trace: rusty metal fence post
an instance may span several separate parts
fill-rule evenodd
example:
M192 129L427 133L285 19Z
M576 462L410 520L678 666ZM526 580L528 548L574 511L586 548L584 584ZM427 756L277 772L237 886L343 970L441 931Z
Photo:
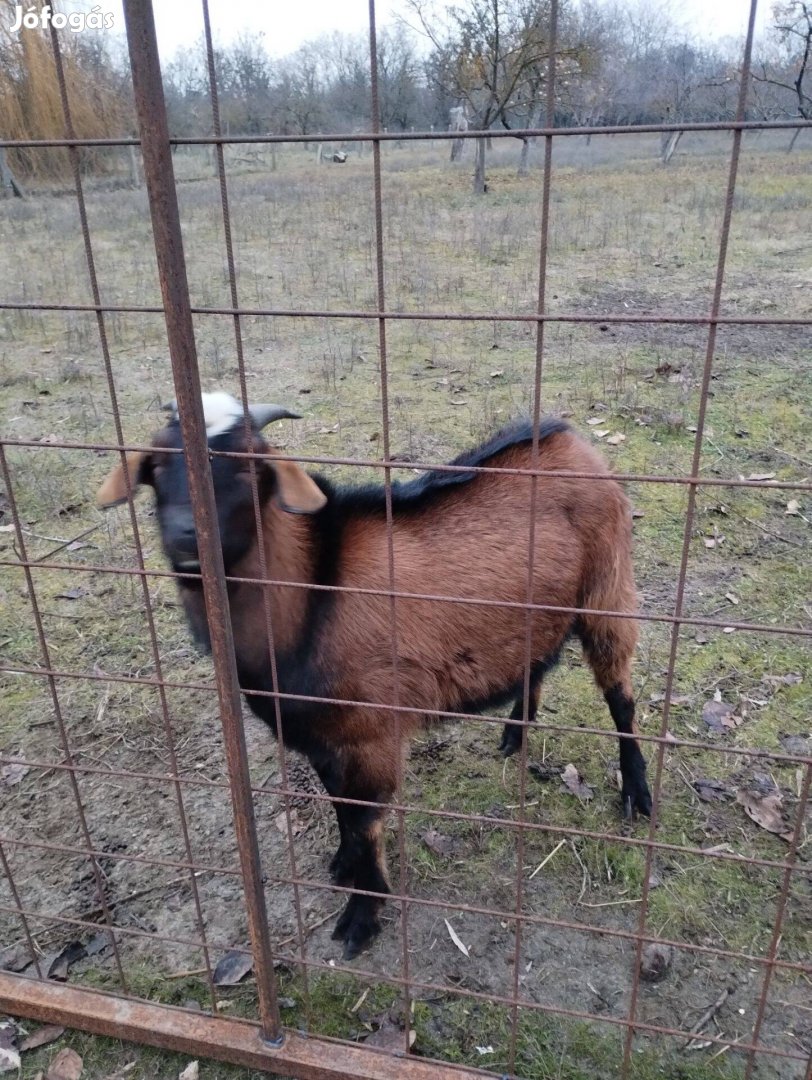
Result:
M151 0L125 0L124 10L144 166L181 429L183 436L196 531L198 537L202 581L211 635L211 645L222 722L257 987L263 1039L276 1046L283 1040L255 821L228 598L211 473L192 318L159 57Z

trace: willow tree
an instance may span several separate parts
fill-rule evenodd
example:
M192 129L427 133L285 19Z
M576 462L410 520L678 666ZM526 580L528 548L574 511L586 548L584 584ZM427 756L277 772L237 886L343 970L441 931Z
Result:
M15 16L14 0L0 0L0 134L9 139L49 139L65 137L65 122L49 32L38 28L11 32ZM113 62L102 34L86 30L81 34L60 32L59 39L74 128L78 138L99 138L129 135L133 123L128 85L122 73ZM64 177L70 171L67 151L60 148L10 149L7 160L18 178L55 179ZM110 151L84 149L83 166L92 171L109 168Z

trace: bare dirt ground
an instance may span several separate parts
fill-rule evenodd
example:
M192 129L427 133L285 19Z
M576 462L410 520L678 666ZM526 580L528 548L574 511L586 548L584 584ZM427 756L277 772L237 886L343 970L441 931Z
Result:
M519 868L514 822L521 816L517 764L497 757L498 721L431 727L413 749L405 777L407 866L402 879L395 820L388 839L393 884L416 898L405 913L391 902L379 942L345 971L330 929L343 898L328 888L327 862L338 841L329 805L305 796L320 789L305 763L291 759L293 867L276 748L262 724L245 714L269 917L289 1025L360 1040L382 1026L398 995L384 980L403 977L402 919L408 920L408 977L417 984L414 1052L502 1071L507 1068L511 1011L493 1000L519 991L528 1002L600 1020L522 1009L517 1074L528 1077L612 1077L619 1073L636 956L634 941L604 931L638 931L646 849L624 843L611 738L557 731L559 725L611 728L608 715L573 649L546 689L539 730L531 735L524 819L552 830L527 832ZM102 678L154 676L138 581L81 566L132 567L134 556L126 509L101 517L91 503L110 456L59 449L53 439L111 440L112 427L91 316L0 313L0 413L7 438L47 440L41 448L6 448L30 556L61 568L34 570L53 668L95 678L59 678L55 685L129 992L157 1000L211 1008L191 880L186 862L161 706L154 688ZM686 949L670 951L662 979L640 982L637 1020L688 1031L722 998L700 1030L722 1042L635 1035L633 1076L741 1077L746 1059L733 1045L752 1036L785 871L726 859L727 854L781 863L788 841L765 827L765 801L778 811L779 832L791 830L811 749L808 647L803 638L687 627L680 634L671 732L718 748L668 750L663 761L661 840L680 849L655 852L645 931L668 940L743 954L739 960ZM572 152L557 165L550 273L553 310L607 313L707 310L726 163L722 146L698 144L664 171L636 144L597 164ZM42 664L6 503L0 502L2 577L0 780L3 848L44 965L73 940L87 946L104 922L47 681L24 670ZM539 178L518 181L508 160L497 165L486 206L467 195L468 179L422 149L386 157L388 288L392 308L533 311ZM545 408L567 414L580 429L624 434L606 453L621 473L673 475L689 468L707 331L682 325L549 325L545 342ZM368 158L318 173L292 154L275 174L240 173L231 186L243 304L351 308L371 304L373 280ZM535 340L528 325L403 323L389 327L394 450L406 460L444 460L529 405ZM792 492L705 487L699 490L686 593L687 615L808 628L809 500ZM256 397L294 404L307 418L280 434L286 445L316 455L379 455L378 367L372 323L245 318L248 383ZM766 476L797 482L810 476L809 338L799 327L720 327L702 468L708 477ZM786 157L760 142L745 153L724 304L727 310L809 318L812 271L808 246L792 241L812 202L808 153ZM248 942L221 736L212 692L169 688L167 698L210 963ZM9 299L86 300L81 247L70 198L0 203L1 273ZM765 1047L800 1055L812 1053L812 899L807 818L790 883L777 957L799 967L774 970L760 1038ZM106 300L153 304L157 293L143 192L99 192L89 201ZM137 441L156 428L171 379L159 316L113 315L107 322L127 435ZM634 483L636 556L643 611L671 612L683 537L684 489ZM180 186L195 303L225 303L216 184L207 177ZM210 663L194 654L169 578L149 581L166 680L210 685ZM645 624L635 679L643 732L659 733L669 638L667 625ZM236 386L230 320L198 316L198 336L206 388ZM30 960L7 877L0 884L0 959L14 971ZM69 967L69 980L120 989L109 942ZM754 1075L781 1080L805 1076L805 1063L761 1053ZM149 498L137 504L148 567L163 569ZM233 1013L254 1014L251 981L217 995ZM514 967L517 875L525 892L517 971ZM577 798L560 778L573 763L588 786ZM293 876L300 878L303 941L295 917ZM744 749L790 754L786 763L735 752ZM442 810L480 815L476 822L432 816ZM168 1066L142 1064L142 1075L173 1075ZM460 911L466 905L505 913L496 917ZM555 829L609 833L603 840ZM46 259L42 235L56 238Z

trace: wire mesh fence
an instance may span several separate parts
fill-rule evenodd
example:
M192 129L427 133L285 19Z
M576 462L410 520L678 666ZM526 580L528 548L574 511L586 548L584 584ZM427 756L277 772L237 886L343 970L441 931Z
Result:
M727 314L722 308L744 133L785 126L745 118L756 6L751 6L736 119L728 123L597 128L555 128L557 3L551 5L544 125L525 132L487 132L495 140L529 136L543 141L533 311L465 309L392 302L388 276L398 242L386 209L384 153L387 144L478 138L475 133L387 133L380 126L375 2L369 6L371 128L323 141L371 143L370 303L339 309L245 301L235 246L226 146L310 143L311 138L222 136L209 5L202 0L213 134L195 139L170 138L150 2L130 0L125 7L139 139L76 139L55 28L50 35L64 114L65 138L24 143L69 148L90 300L2 299L0 311L94 320L109 405L104 422L86 424L86 436L0 439L0 463L13 551L0 561L31 614L38 653L0 663L9 688L23 678L46 688L50 741L13 736L0 754L9 798L0 844L5 883L0 912L10 937L0 973L0 1003L10 1011L301 1077L493 1075L546 1076L568 1056L591 1061L591 1075L646 1076L652 1060L702 1048L710 1071L732 1060L744 1077L811 1075L808 822L812 753L802 730L766 746L727 737L740 720L718 695L709 711L708 732L680 721L679 669L687 632L747 635L804 646L812 628L790 619L728 619L698 608L689 575L702 498L731 491L805 494L812 489L807 476L715 474L704 466L721 337L730 328L805 330L812 320L802 315ZM386 575L370 583L274 577L263 538L266 508L260 473L269 451L217 449L208 438L196 344L206 319L229 322L239 402L248 417L253 375L245 346L259 325L352 322L376 359L377 454L317 454L286 444L273 460L332 467L382 480ZM729 132L731 144L707 310L674 313L553 310L550 237L556 139L670 131ZM478 785L475 762L506 718L434 707L431 716L476 732L475 754L453 758L444 739L429 737L416 748L427 766L417 781L398 752L390 810L395 868L388 894L357 877L350 885L331 884L300 834L311 820L322 855L330 844L332 807L341 823L382 809L376 798L326 792L284 744L297 707L320 705L326 718L369 709L386 724L396 747L428 710L412 701L405 610L519 612L523 627L523 680L512 721L521 731L511 798L472 805L463 788ZM639 471L542 468L539 431L556 328L689 327L704 335L688 467ZM604 767L618 734L545 713L533 735L534 619L543 615L569 623L596 614L660 630L663 661L651 720L636 736L650 761L652 816L631 826L586 810L593 794L575 767L548 764L548 741L592 742ZM534 359L523 407L532 418L529 466L439 465L429 454L397 454L392 333L420 324L526 329ZM684 505L670 504L677 526L674 564L659 567L664 587L640 612L545 602L535 589L537 506L544 483L564 479L588 487L614 478L637 490L686 492ZM426 572L424 590L398 588L398 478L500 475L527 491L527 517L510 525L525 546L527 579L522 601L447 590L442 575ZM154 448L130 437L132 419L117 354L118 318L145 320L164 315L183 448L161 445L162 455L185 457L200 566L167 571L146 540L128 457ZM284 633L274 590L291 606L356 596L388 612L388 632L375 661L389 672L381 699L323 694L284 680ZM101 271L80 159L83 146L140 146L163 303L108 302L106 290L123 291ZM117 455L127 504L108 528L108 561L77 554L98 523L68 540L36 533L27 514L28 488L62 484L103 451ZM228 303L192 303L172 151L181 145L213 147L222 232L218 252ZM735 841L705 842L689 817L664 834L671 810L663 792L669 761L699 753L710 779L677 773L692 792L731 794L706 760L757 777L738 801L754 822L777 836L758 844L738 825ZM225 567L211 468L218 461L243 462L250 482L258 564L251 574ZM388 901L382 937L359 959L346 960L324 943L332 922L353 895ZM707 920L679 932L656 892L669 888L665 866L716 894L735 934ZM259 588L254 635L267 647L267 684L241 686L235 656L236 598ZM175 583L203 590L214 671L192 660L169 599ZM53 579L69 600L105 583L90 627L80 623L68 648L53 638ZM556 817L535 787L559 777L583 802L583 820ZM137 611L118 672L104 670L105 622ZM242 698L265 702L276 748L242 716ZM572 859L577 885L570 894L549 878L562 851ZM68 966L101 954L105 960L65 986ZM591 903L594 877L625 887ZM330 997L345 997L342 1027L327 1016ZM143 979L159 945L168 973ZM466 1032L452 1053L442 1031L454 1022ZM531 740L544 739L541 762L531 756ZM214 698L223 735L210 731ZM686 988L665 994L674 971ZM32 820L32 798L49 809ZM776 674L794 686L804 674Z

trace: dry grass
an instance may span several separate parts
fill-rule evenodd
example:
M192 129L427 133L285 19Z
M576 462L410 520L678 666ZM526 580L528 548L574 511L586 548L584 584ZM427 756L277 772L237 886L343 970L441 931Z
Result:
M727 164L725 137L684 138L671 169L657 164L655 136L566 141L556 155L549 258L551 311L704 313L710 302ZM703 803L692 784L710 777L733 791L775 784L790 814L797 805L797 769L735 754L734 749L809 747L809 658L802 638L685 629L680 637L673 732L717 741L720 752L674 750L665 758L661 839L684 846L724 845L734 852L780 860L786 843L752 824L732 799ZM388 304L392 309L531 312L537 289L540 174L515 178L516 146L495 151L487 199L470 196L468 169L450 170L442 147L386 148L384 179ZM374 308L374 241L370 158L316 169L311 152L280 152L275 173L235 149L229 154L240 301L247 306L341 310ZM144 675L154 671L136 587L128 579L80 572L82 564L132 565L133 548L125 513L98 516L91 501L108 459L50 447L8 451L33 557L95 525L87 546L59 553L65 569L35 574L55 667ZM697 328L550 324L545 331L544 406L627 437L606 452L619 471L668 475L688 469L706 336ZM419 460L443 460L530 405L534 357L533 329L521 323L392 322L388 328L393 451ZM286 446L318 455L380 457L380 413L375 325L359 320L246 316L243 323L250 394L299 407L307 419L279 431ZM808 501L791 515L782 492L701 488L685 598L691 615L808 627ZM702 471L720 478L771 472L790 482L810 475L809 336L796 328L722 328L717 345ZM724 297L724 311L809 318L812 269L803 229L812 203L808 148L786 157L778 141L746 138ZM112 425L92 315L0 313L0 410L9 436L112 440ZM762 954L770 940L780 874L671 852L658 859L648 925L665 936ZM609 724L573 651L545 693L547 732L532 735L531 760L576 764L596 793L586 807L551 783L529 782L529 821L619 833L611 741L555 732L555 724ZM0 274L7 298L87 302L86 272L73 201L57 198L0 203ZM566 844L527 886L527 911L633 930L643 856L620 839ZM514 816L519 776L495 757L496 729L487 722L427 734L410 764L407 795L422 807ZM154 693L115 683L100 715L103 685L62 679L59 694L80 763L165 770L164 732ZM513 831L436 821L455 846L453 858L439 857L425 845L426 814L406 819L411 887L417 896L510 906L517 867ZM538 1001L594 1011L604 997L614 1016L627 1008L631 951L612 939L547 929L526 934L523 988ZM90 192L89 210L103 295L110 303L155 304L159 298L144 192ZM82 782L95 838L107 849L179 858L176 812L164 784ZM120 314L107 319L127 438L144 439L156 425L171 382L161 317ZM748 964L715 964L685 952L670 979L644 991L640 1014L653 1022L694 1020L717 995L719 979L735 979L737 1002L721 1018L726 1037L747 1037L759 985ZM193 300L202 306L228 304L218 190L203 154L175 155ZM510 987L511 930L461 915L453 920L474 958L461 969L433 909L412 909L414 964L434 978L465 978L498 994ZM671 611L683 537L684 489L637 483L636 560L645 610ZM618 1033L527 1014L521 1035L522 1075L575 1079L617 1075ZM504 1054L505 1014L445 999L417 1006L418 1050L482 1065L476 1046L491 1042ZM46 688L34 677L3 675L2 752L60 758ZM170 704L183 774L222 780L224 768L216 715L206 694L172 692ZM35 770L2 797L3 813L21 836L73 837L64 782ZM12 862L25 896L49 910L76 913L91 901L86 866L14 849ZM161 976L200 963L182 950L130 941L122 945L136 991L160 1000L206 999L198 980L179 987ZM193 655L170 581L152 582L165 677L205 681L209 664ZM775 1046L810 1049L807 983L784 972L777 977L764 1037ZM189 788L194 851L231 863L235 853L226 793ZM283 858L278 798L256 800L275 940L291 936L291 891L273 877ZM647 624L635 674L644 732L658 732L668 645L667 628ZM21 666L40 663L22 576L3 568L3 654ZM232 322L226 317L200 315L196 327L205 389L236 386ZM358 1037L357 980L325 977L314 984L313 1030ZM698 1063L642 1037L635 1076L741 1076L735 1055ZM230 879L213 876L201 885L209 932L224 948L245 936L239 896ZM195 930L187 894L176 891L119 909L124 924L186 934ZM809 841L806 833L780 945L784 959L809 957ZM300 871L321 882L332 829L326 812L302 813ZM110 861L111 890L122 897L162 878L149 867ZM256 780L277 777L273 746L259 725L246 721ZM383 940L362 962L383 973L396 971L399 933L394 910ZM723 734L708 731L701 711L717 690L742 722ZM147 497L137 503L150 567L163 567ZM540 834L527 841L526 875L548 856L559 837ZM315 922L337 904L329 893L306 890L306 922ZM305 1023L301 984L291 972L283 977L294 1023ZM311 936L311 956L332 957L327 925ZM786 1080L802 1073L764 1058L761 1075ZM75 977L105 982L111 974L100 961ZM12 537L0 532L0 557L13 558ZM253 1008L251 988L238 992L234 1007ZM342 478L369 479L365 470L334 469Z

